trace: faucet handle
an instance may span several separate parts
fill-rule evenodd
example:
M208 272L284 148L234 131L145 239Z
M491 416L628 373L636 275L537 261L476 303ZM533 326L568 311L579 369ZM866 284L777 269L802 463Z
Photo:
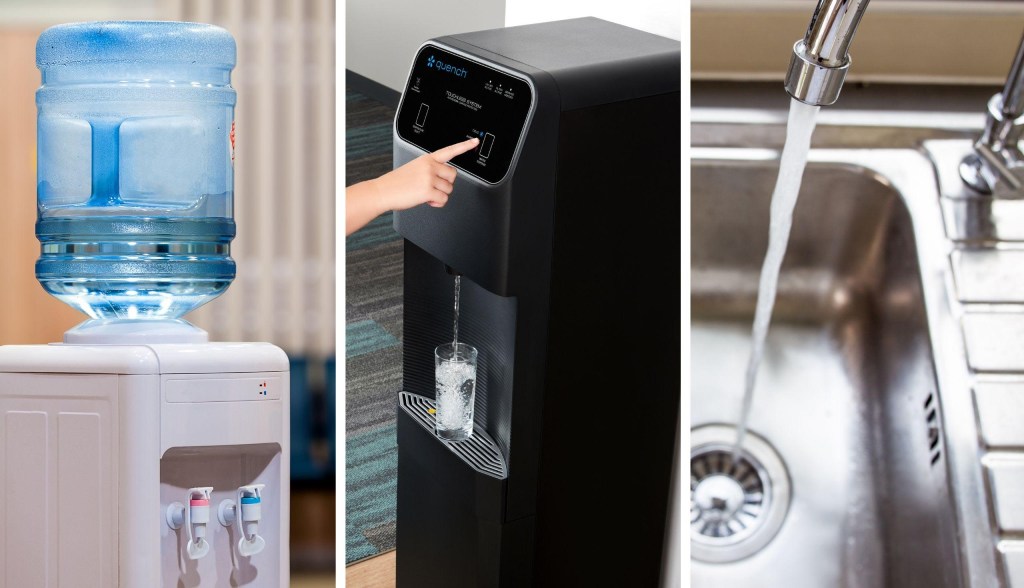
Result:
M1024 126L1024 36L1022 36L1017 52L1001 93L995 95L988 101L985 127L974 147L974 152L962 161L959 169L962 180L980 194L1012 198L1024 198L1024 157L1018 145Z
M250 557L259 553L265 548L266 540L258 534L258 527L262 517L262 494L265 484L253 484L255 485L241 486L238 490L238 512L236 517L242 532L238 544L239 553L244 556Z
M189 503L188 510L187 530L189 539L186 546L186 550L191 560L196 560L206 556L210 550L210 544L206 537L207 526L210 518L210 501L213 489L212 487L195 487L189 489L187 493Z
M262 494L265 484L239 486L236 496L237 501L229 499L222 501L218 509L218 520L224 526L229 527L237 523L240 535L237 546L241 556L250 557L263 551L266 545L265 539L258 534L260 522L262 518Z
M1024 155L1021 151L1018 144L1024 128L1024 115L1010 117L1003 106L1003 94L995 94L989 101L985 126L981 136L974 144L974 152L965 157L959 168L961 178L965 184L981 194L1012 198L1024 198Z

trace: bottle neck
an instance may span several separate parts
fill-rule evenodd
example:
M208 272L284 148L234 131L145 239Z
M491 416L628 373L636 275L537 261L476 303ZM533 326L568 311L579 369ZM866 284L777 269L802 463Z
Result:
M65 344L86 345L126 345L149 344L192 344L209 342L209 337L206 331L182 319L90 319L65 332L63 339Z

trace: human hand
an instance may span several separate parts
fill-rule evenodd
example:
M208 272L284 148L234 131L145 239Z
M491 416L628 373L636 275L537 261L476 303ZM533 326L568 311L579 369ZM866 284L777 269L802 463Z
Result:
M435 207L441 207L445 205L453 189L453 184L457 175L457 170L446 163L457 156L476 148L480 139L473 138L421 156L372 181L385 210L404 210L425 203Z

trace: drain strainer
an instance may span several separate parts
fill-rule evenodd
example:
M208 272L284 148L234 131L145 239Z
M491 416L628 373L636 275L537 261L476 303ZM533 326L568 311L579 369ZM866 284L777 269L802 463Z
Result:
M757 435L747 432L742 458L734 459L733 448L737 430L732 426L710 425L691 430L690 488L691 492L691 554L694 559L718 563L736 561L757 552L773 538L784 520L789 502L789 479L781 459L770 445Z

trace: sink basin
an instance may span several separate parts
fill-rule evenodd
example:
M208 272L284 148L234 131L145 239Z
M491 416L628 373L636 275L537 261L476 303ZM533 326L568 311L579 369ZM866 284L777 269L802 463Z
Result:
M846 121L829 123L812 150L797 207L749 425L756 442L750 444L751 460L780 466L734 467L720 451L732 442L740 407L760 270L767 245L770 196L778 170L776 130L722 121L723 134L697 113L691 167L691 434L691 581L696 587L924 587L997 585L997 573L977 453L977 439L961 336L948 298L950 242L946 239L934 165L913 145L923 134L918 130L901 146L899 128L842 132ZM719 520L737 490L721 480L731 477L748 490L746 506L737 510L731 526ZM884 137L885 144L872 149L869 137ZM855 148L842 144L843 137L857 137ZM718 503L705 495L720 490ZM765 528L756 544L749 538Z

